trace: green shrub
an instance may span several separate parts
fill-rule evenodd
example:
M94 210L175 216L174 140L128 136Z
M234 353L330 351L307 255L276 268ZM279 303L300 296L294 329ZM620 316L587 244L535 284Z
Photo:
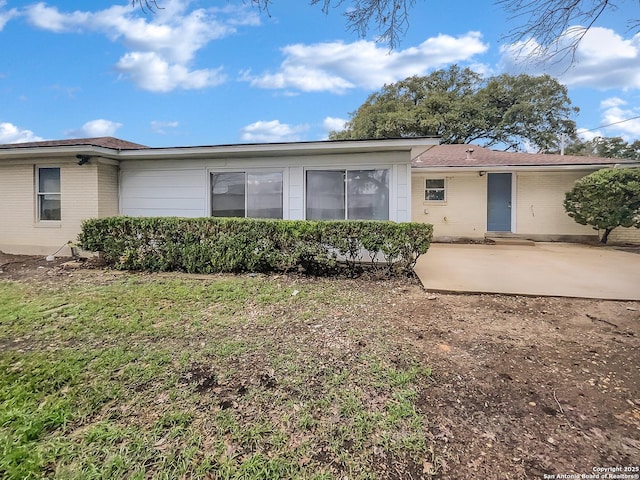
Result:
M428 250L432 236L432 226L427 224L374 221L300 221L239 218L111 217L84 221L78 242L86 250L101 253L108 264L118 269L157 271L183 271L191 273L299 271L315 275L342 274L357 275L367 268L377 269L390 275L410 272L419 256Z
M633 227L640 228L640 169L624 168L617 168L613 169L603 169L590 174L576 181L571 191L565 193L564 207L570 217L580 224L592 226L595 230L602 230L601 243L606 244L611 231L618 227Z

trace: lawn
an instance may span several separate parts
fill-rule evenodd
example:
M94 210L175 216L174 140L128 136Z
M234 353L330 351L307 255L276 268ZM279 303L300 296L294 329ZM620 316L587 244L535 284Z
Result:
M208 280L124 274L102 282L78 281L66 285L0 282L0 449L0 477L7 479L52 478L212 478L229 479L310 478L378 478L392 471L398 478L438 473L439 461L424 432L429 418L415 403L429 384L430 367L397 340L384 317L371 319L368 311L378 311L386 299L373 296L360 283L259 276L212 277Z
M69 270L37 258L9 258L0 265L0 478L5 479L368 479L533 479L594 474L594 468L619 467L630 475L638 475L640 452L640 303L492 295L454 295L427 293L412 280L317 279L300 276L147 274L94 270Z

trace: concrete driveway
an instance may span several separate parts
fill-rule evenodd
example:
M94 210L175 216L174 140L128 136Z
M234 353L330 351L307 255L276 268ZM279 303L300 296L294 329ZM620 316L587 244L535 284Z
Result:
M440 244L433 243L426 254L420 257L415 268L416 273L426 289L430 291L439 291L513 294L627 300L640 300L640 254L620 251L613 248L561 243L537 243L533 245Z

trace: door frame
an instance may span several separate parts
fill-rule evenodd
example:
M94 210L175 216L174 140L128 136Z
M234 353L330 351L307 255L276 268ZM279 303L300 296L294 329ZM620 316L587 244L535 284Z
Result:
M489 209L488 201L489 187L488 176L492 173L509 173L511 176L511 210L510 214L511 216L510 220L511 228L509 232L494 232L497 233L517 233L517 227L516 223L517 215L516 195L517 181L517 173L514 171L499 171L487 172L486 177L487 177L486 184L486 193L485 197L486 201L485 228L485 232L490 233L494 231L488 231L488 207Z

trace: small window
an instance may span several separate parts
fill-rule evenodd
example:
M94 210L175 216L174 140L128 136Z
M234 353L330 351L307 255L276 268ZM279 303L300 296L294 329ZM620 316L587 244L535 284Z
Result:
M211 215L216 217L283 218L283 172L222 172L220 173L211 173Z
M427 201L445 201L445 179L426 179L425 200Z
M39 221L61 221L61 195L60 168L47 168L37 168L37 209Z

